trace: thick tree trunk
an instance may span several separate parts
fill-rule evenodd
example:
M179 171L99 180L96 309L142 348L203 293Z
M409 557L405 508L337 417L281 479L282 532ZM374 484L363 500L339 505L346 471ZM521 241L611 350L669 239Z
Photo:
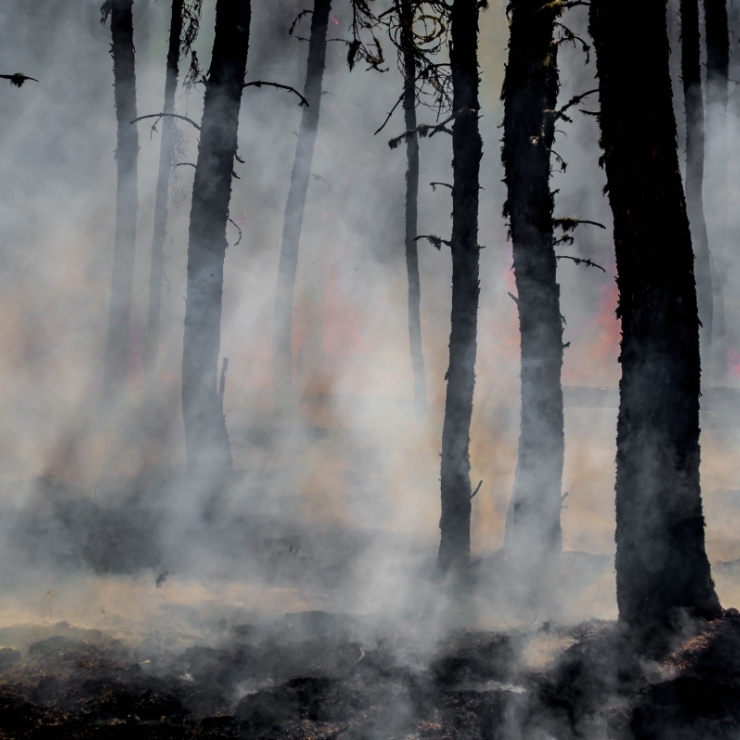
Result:
M423 418L426 414L426 382L421 333L420 304L420 284L417 237L418 217L419 164L419 137L415 134L407 138L407 159L405 217L405 247L408 283L408 318L410 349L414 382L414 402L417 416ZM405 125L407 131L415 130L417 125L416 112L416 64L413 52L414 42L412 32L414 17L414 8L411 0L405 0L400 4L401 44L404 55L404 99Z
M560 551L562 538L560 519L562 500L561 488L564 453L564 427L561 373L563 358L563 334L553 232L553 196L550 190L550 151L553 144L558 86L557 45L552 41L556 10L542 7L542 0L517 0L511 4L509 56L503 90L504 110L504 137L503 158L508 194L505 210L510 222L521 337L521 424L518 462L513 493L507 516L505 546L515 562L541 565L543 561Z
M706 555L700 483L699 412L700 373L698 316L691 239L678 163L675 119L671 102L665 0L592 0L590 26L596 49L601 101L600 119L609 197L613 213L619 292L618 314L622 321L620 403L617 432L616 532L617 597L620 620L638 631L670 626L684 614L714 618L721 612Z
M137 117L136 97L135 58L133 38L133 0L112 0L108 6L111 18L112 52L114 67L114 92L117 120L117 147L116 152L117 174L116 219L111 293L109 311L109 320L104 369L104 387L106 396L122 389L127 379L129 335L138 202L137 193L138 132L136 126L130 123Z
M174 156L174 139L175 119L170 116L165 116L162 122L162 133L158 176L155 202L154 231L152 244L149 289L148 319L144 350L144 365L146 373L150 375L155 371L158 350L160 329L161 291L164 261L164 244L166 233L169 185ZM169 43L167 58L163 112L170 114L174 112L175 96L178 80L181 36L183 25L183 0L172 0L172 8Z
M217 476L232 469L232 461L229 440L217 387L217 366L220 347L220 329L222 310L223 270L227 244L226 235L233 167L236 153L240 106L247 59L251 14L250 0L218 0L216 7L216 25L212 60L206 85L200 142L194 180L190 222L185 323L182 371L182 396L188 468L198 475Z
M446 401L442 440L441 471L441 538L438 559L439 569L444 572L452 568L463 571L468 567L470 551L471 498L469 450L469 440L474 391L479 289L479 256L478 229L479 179L482 145L478 123L478 91L479 83L477 59L478 7L476 0L454 0L451 12L451 34L450 57L453 92L453 203L451 249L452 257L452 302Z
M728 221L727 174L726 162L728 146L727 115L728 108L729 62L730 52L727 4L725 0L703 0L705 19L707 58L707 109L709 113L708 130L712 152L712 181L719 185L713 196L716 202L716 237L713 237L714 255L723 258L726 254ZM714 309L716 313L712 346L712 380L715 385L725 385L727 381L727 350L724 317L723 277L713 272Z
M711 264L703 201L704 161L705 151L705 119L702 86L700 51L699 0L681 0L680 6L681 20L681 68L685 101L686 127L686 198L694 252L700 326L700 343L702 366L706 385L711 364L711 346L714 296L712 284Z
M312 161L318 129L323 76L326 52L326 41L331 0L315 0L312 17L306 78L304 92L308 105L303 110L285 215L276 291L273 336L273 385L275 409L285 410L293 403L293 387L292 323L295 284L299 246L307 192L310 179Z

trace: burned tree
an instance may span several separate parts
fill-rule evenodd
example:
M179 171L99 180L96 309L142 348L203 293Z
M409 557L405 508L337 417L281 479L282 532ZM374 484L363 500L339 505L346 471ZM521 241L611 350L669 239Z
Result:
M164 243L166 234L169 185L175 155L175 120L173 116L179 73L179 62L182 53L189 49L197 33L201 0L196 0L189 7L184 0L172 0L172 6L166 67L162 130L159 165L155 202L154 227L151 252L148 313L144 349L144 366L147 373L151 374L155 368L159 342L160 324L161 294L164 265ZM189 23L183 39L183 30L185 15Z
M454 0L450 13L450 66L453 90L452 111L454 118L452 129L453 158L452 219L452 233L450 245L452 256L452 301L446 400L442 440L441 471L441 538L437 564L442 571L467 569L470 551L471 497L469 450L469 440L473 403L477 338L477 317L479 293L479 262L478 225L479 179L482 145L478 122L478 90L479 84L477 52L479 6L476 0Z
M686 200L695 258L695 269L700 328L700 345L703 371L706 375L710 367L711 355L714 293L712 283L711 262L703 202L705 139L705 120L701 68L699 9L698 0L681 0L680 8L681 18L681 66L685 103L686 127Z
M616 530L617 597L620 619L636 631L670 627L683 615L714 618L721 613L706 554L700 483L699 410L700 373L698 316L692 247L679 167L669 73L665 2L658 0L593 0L590 7L590 27L596 48L601 104L600 121L610 203L613 212L619 295L618 314L622 321L620 401L617 431Z
M111 24L115 103L117 120L117 146L116 153L117 175L116 217L112 278L104 372L104 389L106 396L125 385L127 375L129 334L138 204L137 185L138 131L131 123L137 117L136 100L135 55L133 39L133 0L107 0L101 10L103 24L110 15Z
M541 566L547 557L560 552L562 539L560 516L562 501L561 488L564 453L563 393L561 383L563 356L563 332L553 230L553 195L550 190L551 150L554 136L558 87L557 54L554 26L558 11L553 3L543 4L542 0L515 0L509 4L510 22L509 54L502 95L504 103L504 142L502 156L508 193L504 211L509 220L513 251L521 341L521 429L515 482L506 522L505 547L514 563Z
M195 173L190 220L187 277L187 289L182 368L182 397L188 469L197 474L218 476L230 471L232 464L230 445L217 384L217 367L220 345L224 259L227 245L226 234L233 167L236 154L239 112L247 60L251 14L250 0L218 0L216 7L216 26L211 64L206 82L201 134Z
M332 0L315 0L312 16L304 97L308 104L303 109L288 197L286 205L275 302L273 337L273 389L276 409L285 409L292 401L293 389L292 322L295 283L300 239L307 193L316 138L318 129L323 76L326 52L328 21Z

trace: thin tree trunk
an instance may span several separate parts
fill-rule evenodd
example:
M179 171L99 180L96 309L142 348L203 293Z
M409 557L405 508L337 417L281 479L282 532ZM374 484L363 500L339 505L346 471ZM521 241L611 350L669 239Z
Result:
M218 0L216 7L216 25L212 60L206 85L200 142L194 180L190 222L187 276L187 290L182 368L182 397L188 467L195 474L218 476L232 468L231 450L217 385L217 367L220 345L224 259L227 246L226 233L234 161L236 153L240 106L247 59L251 14L251 0Z
M550 153L554 136L555 118L554 113L558 92L557 47L552 38L557 10L542 7L542 0L519 0L511 3L509 56L503 90L504 110L504 136L503 159L508 196L505 212L510 220L521 338L521 424L518 461L514 488L506 520L505 546L516 562L536 564L561 551L562 535L560 517L562 502L561 488L564 454L564 425L561 374L563 359L563 334L553 232L553 196L550 190Z
M479 289L479 256L478 229L479 179L482 145L478 123L478 93L479 81L477 60L478 6L476 0L454 0L451 12L451 34L450 57L453 92L453 180L452 199L453 203L451 249L452 257L452 302L446 401L442 440L441 471L441 538L437 564L442 572L452 569L463 571L468 567L470 552L471 496L469 450L469 440L474 391Z
M276 293L273 335L273 384L275 408L283 410L291 406L293 394L292 318L299 246L307 191L310 179L312 161L318 129L323 76L326 52L326 41L331 0L315 0L312 17L306 78L304 92L308 105L303 110L289 192L286 205Z
M129 335L138 202L137 183L138 131L131 123L137 116L134 43L133 38L133 0L111 0L104 7L104 18L109 11L111 18L112 50L114 73L114 92L117 120L117 147L116 152L117 174L116 219L111 293L109 311L109 320L104 369L104 387L106 396L122 389L127 380Z
M619 295L618 314L622 321L620 401L617 431L616 526L617 597L620 620L637 631L669 627L684 614L714 618L721 613L706 554L700 483L699 410L700 372L698 315L691 240L679 168L668 61L665 0L593 0L590 10L590 27L596 49L601 101L600 120L610 203L613 212Z
M152 245L149 290L148 319L144 350L144 365L146 373L151 376L155 369L159 344L161 297L164 261L164 244L166 233L169 185L174 156L174 141L175 119L170 116L165 116L162 122L162 133L158 176L155 202L154 231ZM172 0L172 10L167 61L163 112L172 114L174 109L179 70L180 47L183 24L183 0Z
M712 152L712 180L720 185L715 193L717 213L717 235L715 239L714 256L721 258L725 256L728 225L727 171L726 162L728 147L727 116L728 109L729 61L730 54L727 0L703 0L704 7L707 56L707 109L709 113L709 133ZM714 384L725 385L727 381L727 351L724 318L723 276L716 274L716 261L713 276L715 322L712 349L712 379Z
M703 201L704 161L705 151L705 119L701 72L700 49L699 8L698 0L681 0L680 6L681 20L681 68L685 101L686 127L686 198L694 252L700 326L700 346L705 386L708 380L711 363L711 346L714 296L712 284L711 264Z
M426 414L426 382L421 333L420 304L420 284L417 237L418 219L419 160L419 139L417 134L407 137L407 159L405 217L405 247L408 283L408 319L410 348L414 382L414 402L417 416L423 418ZM404 107L406 131L416 130L416 63L413 51L414 43L412 32L414 16L414 8L411 0L405 0L400 4L401 42L404 55Z

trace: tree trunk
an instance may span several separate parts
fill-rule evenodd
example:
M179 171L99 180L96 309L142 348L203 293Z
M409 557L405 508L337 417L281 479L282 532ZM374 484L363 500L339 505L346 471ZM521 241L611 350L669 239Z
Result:
M276 293L273 335L273 384L275 409L284 410L292 404L293 390L292 326L294 293L300 237L318 127L326 49L326 41L331 0L315 0L310 33L308 59L304 95L309 104L303 110L285 215Z
M144 365L146 373L151 376L155 370L159 343L161 295L164 261L164 244L166 233L169 185L174 156L174 140L175 118L166 115L162 122L162 133L158 176L155 202L154 231L152 245L149 290L148 318L144 349ZM174 112L175 96L178 80L181 36L183 25L183 0L172 0L172 10L167 61L163 112L170 114Z
M686 127L686 198L694 252L700 326L700 344L702 364L706 385L711 365L711 346L714 296L712 284L711 264L703 201L704 160L705 150L705 121L701 74L699 12L698 0L681 0L680 8L681 18L681 68L685 101Z
M441 471L441 538L437 564L442 572L452 569L463 571L468 567L470 552L471 496L469 450L469 440L474 391L479 289L478 207L479 203L479 176L482 146L478 123L478 91L479 83L477 59L478 7L476 0L454 0L451 12L451 33L450 58L453 89L453 202L451 247L452 259L452 302L446 401L442 440Z
M415 134L407 138L407 159L405 217L405 247L408 283L408 319L410 348L414 382L414 403L417 416L422 419L426 414L426 383L421 334L420 303L420 283L417 241L419 173L419 136ZM404 0L400 5L401 41L404 57L404 99L405 125L407 131L415 130L417 125L416 112L416 64L413 51L414 43L412 32L414 17L414 7L411 0Z
M714 255L721 258L725 256L728 224L727 173L726 161L728 148L727 115L728 108L729 62L730 55L728 17L726 0L703 0L704 7L707 55L707 109L710 113L708 130L713 151L712 162L712 180L720 185L716 192L717 222L717 234ZM727 353L724 314L723 278L715 272L713 278L715 322L712 346L712 379L715 384L724 385L728 382Z
M193 188L189 236L186 307L182 371L182 396L188 467L195 474L217 476L232 469L232 461L229 440L217 387L217 366L219 354L224 262L227 244L226 233L234 161L237 149L239 113L247 59L251 14L250 0L218 0L216 7L216 25L212 60L206 85L200 141Z
M593 0L590 10L590 27L596 50L601 102L600 120L610 203L613 212L619 295L618 315L622 321L620 401L617 431L616 524L617 597L620 620L636 630L668 627L684 614L714 618L721 613L706 554L700 484L699 409L700 375L698 314L690 233L679 168L668 61L665 0Z
M504 136L503 159L508 195L505 211L510 221L521 337L521 424L518 462L513 493L507 515L505 545L516 563L541 566L544 561L561 550L562 535L560 520L562 501L561 489L564 453L564 427L561 373L563 358L563 334L553 232L553 196L550 190L550 153L554 137L555 115L546 111L555 111L558 90L557 45L552 41L556 10L542 7L542 0L519 0L511 3L509 56L503 90L504 110Z
M117 120L117 147L116 152L117 174L116 219L111 293L109 311L109 320L104 369L104 387L106 395L122 390L126 383L128 364L128 346L135 250L136 225L138 208L137 183L138 134L136 126L130 123L137 117L136 97L135 58L133 38L133 0L110 0L107 9L111 17L112 51L114 71L114 92Z

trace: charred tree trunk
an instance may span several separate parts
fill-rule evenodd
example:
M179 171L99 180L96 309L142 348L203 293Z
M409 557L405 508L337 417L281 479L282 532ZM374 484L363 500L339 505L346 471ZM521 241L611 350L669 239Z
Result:
M312 17L306 79L303 94L309 104L303 110L289 192L286 206L276 292L273 337L273 384L275 408L284 410L292 403L293 393L292 321L295 283L300 239L307 191L310 179L312 161L318 129L323 76L326 52L326 41L331 0L315 0Z
M144 364L146 373L151 375L155 369L158 350L160 329L161 289L163 276L164 256L164 244L166 233L169 185L174 156L174 141L175 119L168 115L162 120L162 133L158 176L155 203L154 228L151 257L147 330L145 338L144 355ZM184 0L172 0L172 10L167 61L163 112L173 114L179 71L180 45L183 26L183 8Z
M563 334L553 232L553 196L550 190L551 147L553 143L558 86L557 47L552 37L557 10L542 6L542 0L515 0L511 5L509 56L503 90L504 110L504 136L503 159L508 196L505 212L510 222L521 337L521 424L518 461L514 488L506 522L505 547L516 563L542 564L543 560L560 551L562 538L560 519L562 500L561 488L564 454L564 427L561 373L563 358Z
M711 346L714 296L712 284L711 263L703 201L704 161L705 151L705 122L700 55L699 0L681 0L680 8L681 18L681 68L685 101L686 127L686 198L694 252L700 326L700 345L703 371L707 380L711 363Z
M138 202L137 185L138 134L136 126L131 123L137 116L135 68L135 55L133 39L133 0L110 0L103 7L103 19L111 16L112 50L114 73L114 92L117 120L117 147L116 151L117 173L116 217L111 294L104 371L104 391L106 396L125 387L128 365L128 350Z
M610 203L613 211L619 294L618 314L622 321L620 403L617 432L616 541L617 598L620 620L637 631L668 627L683 614L714 617L721 613L706 554L700 484L699 409L700 373L698 315L691 240L678 163L675 119L672 107L665 0L593 0L590 10L590 27L596 49L601 101L600 120Z
M479 82L477 58L478 23L478 6L476 0L454 0L450 17L451 31L450 58L453 89L453 202L451 248L452 258L452 301L446 400L442 440L441 471L441 538L437 564L442 572L452 569L463 571L468 567L470 553L471 497L469 450L469 439L474 395L479 289L479 257L478 230L479 180L482 145L478 122L478 92Z
M194 180L190 221L187 275L187 290L182 368L182 396L188 468L198 475L218 476L232 469L232 460L229 440L217 386L217 367L220 345L224 259L227 245L226 235L233 167L236 153L240 106L247 59L251 14L250 0L218 0L216 7L216 25L212 60L206 84L200 142Z
M726 248L728 211L726 162L728 143L727 121L729 84L729 26L726 0L703 0L705 19L707 58L707 107L710 124L708 128L713 151L711 159L713 179L720 185L716 193L717 203L717 237L714 252L716 256L723 257ZM712 378L715 384L725 385L727 381L727 355L724 312L723 279L714 271L713 278L715 321L712 348Z
M419 138L416 133L407 138L407 159L405 217L405 247L408 283L408 319L410 348L414 382L414 400L417 416L424 417L426 413L426 382L421 333L420 304L420 282L417 241L419 173ZM411 0L405 0L400 4L401 42L404 58L404 107L406 131L413 131L417 128L416 109L416 65L413 34L414 8Z

